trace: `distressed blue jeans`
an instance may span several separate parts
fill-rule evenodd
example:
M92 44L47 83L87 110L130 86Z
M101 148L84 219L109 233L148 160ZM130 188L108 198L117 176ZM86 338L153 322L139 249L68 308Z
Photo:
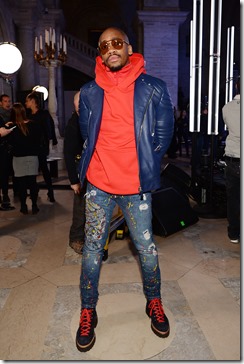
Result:
M147 299L161 298L161 280L157 249L153 240L152 227L151 193L147 193L143 194L143 199L139 194L133 195L113 195L100 190L89 183L88 182L86 197L86 216L85 235L86 235L82 258L82 268L80 280L80 284L82 304L82 308L95 308L98 300L98 290L99 278L103 254L103 250L109 233L110 222L114 208L116 204L121 208L129 230L131 238L138 253L143 281L143 285L144 293Z

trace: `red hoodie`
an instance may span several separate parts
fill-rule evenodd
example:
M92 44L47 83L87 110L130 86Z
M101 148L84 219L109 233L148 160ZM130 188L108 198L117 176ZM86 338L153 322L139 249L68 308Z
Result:
M96 58L96 81L99 86L104 89L104 100L101 127L95 149L87 173L87 177L88 181L103 191L113 194L135 194L139 192L139 170L136 150L134 128L134 83L140 74L145 72L143 55L139 54L133 54L130 58L130 63L117 72L111 72L102 62L101 56Z

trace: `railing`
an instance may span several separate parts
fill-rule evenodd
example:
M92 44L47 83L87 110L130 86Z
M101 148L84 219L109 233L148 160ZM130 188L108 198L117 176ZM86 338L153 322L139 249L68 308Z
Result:
M66 32L65 36L67 43L67 58L66 65L73 68L93 78L94 78L95 62L96 57L98 54L97 49L91 46L77 38L67 33Z
M65 36L67 43L68 47L74 48L76 50L80 52L84 55L94 60L96 58L97 54L97 49L91 46L75 37L70 35L71 34L66 33Z

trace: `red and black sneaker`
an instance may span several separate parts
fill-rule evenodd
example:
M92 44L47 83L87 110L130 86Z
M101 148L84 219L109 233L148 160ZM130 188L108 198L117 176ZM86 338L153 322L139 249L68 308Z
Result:
M164 338L168 337L170 332L170 328L168 319L164 312L162 304L160 299L158 298L154 298L156 299L149 300L147 301L146 310L147 315L151 318L151 327L153 332L158 336Z
M97 325L98 320L96 311L93 307L92 309L83 308L81 311L80 321L76 336L76 345L78 350L82 352L86 352L92 348L95 342L96 337L95 334L94 329Z

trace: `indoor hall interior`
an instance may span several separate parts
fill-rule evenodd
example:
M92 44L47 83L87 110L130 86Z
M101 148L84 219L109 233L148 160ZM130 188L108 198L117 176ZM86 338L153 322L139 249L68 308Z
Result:
M20 205L10 189L10 197L15 209L8 211L0 211L0 341L0 359L11 361L20 360L42 361L61 360L65 361L128 360L155 360L172 361L187 360L210 361L241 360L240 335L240 244L231 244L226 233L227 222L226 218L200 218L197 222L167 236L154 235L158 250L162 281L162 298L165 310L170 322L171 330L168 338L162 339L155 336L150 327L150 321L145 312L146 301L142 289L142 281L136 254L128 236L123 239L116 239L116 234L111 234L108 250L108 259L102 263L99 291L100 295L97 308L98 316L98 325L96 329L96 343L90 351L82 353L76 349L75 337L79 322L80 306L79 280L81 267L81 256L68 246L68 237L72 216L73 193L71 189L61 187L69 184L66 171L60 170L58 178L54 178L56 202L52 204L47 199L47 189L40 188L38 203L40 211L37 215L22 215L19 211ZM189 171L189 158L178 158L169 161ZM32 201L28 201L29 208Z

